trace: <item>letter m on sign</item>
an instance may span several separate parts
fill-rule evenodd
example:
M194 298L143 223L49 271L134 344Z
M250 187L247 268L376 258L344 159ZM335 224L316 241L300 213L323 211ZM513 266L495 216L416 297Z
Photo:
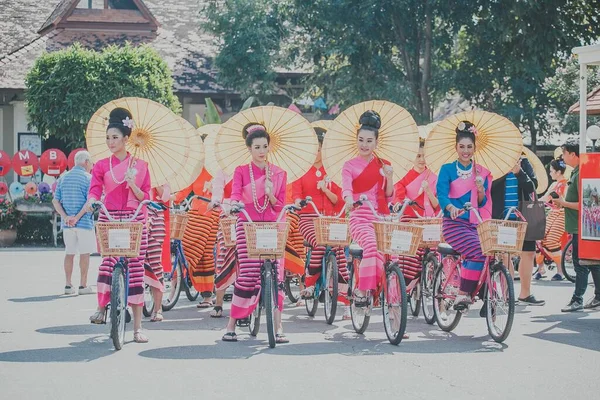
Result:
M19 154L19 159L23 161L24 160L29 160L29 152L25 151L21 151L17 154Z

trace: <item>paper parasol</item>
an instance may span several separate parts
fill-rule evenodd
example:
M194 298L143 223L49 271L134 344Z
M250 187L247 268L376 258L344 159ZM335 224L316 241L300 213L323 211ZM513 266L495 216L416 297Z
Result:
M40 168L45 175L59 176L66 170L67 166L67 157L61 150L57 149L48 149L41 155L40 160Z
M207 124L209 125L204 125L197 129L197 132L201 135L206 135L204 140L205 152L205 161L204 166L208 172L212 177L215 177L218 171L221 169L217 161L215 151L215 144L216 138L220 130L221 126L220 124Z
M106 133L110 112L117 107L125 108L131 112L133 119L134 127L127 143L127 149L133 156L148 162L152 186L156 187L174 181L181 170L185 168L190 156L190 140L187 132L179 117L166 107L148 99L128 97L112 101L102 106L91 118L87 126L86 135L86 146L94 161L109 157L111 153L106 144Z
M437 173L443 164L455 161L457 157L456 148L456 128L461 121L468 121L474 124L478 132L476 139L476 146L474 162L490 170L494 179L500 178L510 171L517 163L521 156L523 146L521 133L517 127L506 118L497 114L478 110L472 110L453 115L437 123L430 133L425 143L425 153L429 168Z
M8 174L10 171L12 167L12 162L10 156L5 151L1 150L0 151L0 176L4 176Z
M34 152L27 150L22 150L14 154L12 162L13 168L17 174L24 177L31 176L35 174L39 167L39 163L38 158Z
M247 109L237 114L228 120L222 125L215 141L216 156L219 166L226 174L231 175L237 166L251 162L251 157L242 135L243 128L250 123L262 124L271 137L268 161L281 168L287 172L287 182L292 182L305 174L313 166L318 149L318 140L311 125L305 118L290 110L274 106L264 106Z
M538 186L535 193L539 194L543 193L547 190L549 183L548 178L548 174L541 160L538 158L536 154L526 147L523 147L523 153L525 153L525 156L532 165L538 182Z
M367 110L373 110L380 114L381 124L376 152L377 156L390 162L394 170L394 181L400 180L412 166L419 149L419 137L417 125L409 112L402 107L390 102L377 100L364 102L352 106L340 114L329 128L324 140L322 153L323 163L328 175L335 183L341 184L341 173L344 163L358 155L357 140L357 134L360 116Z
M201 137L193 126L187 121L181 118L181 122L189 139L189 157L187 162L177 175L168 182L171 192L174 193L186 188L194 182L202 170L205 160L205 148ZM158 186L153 184L154 187Z

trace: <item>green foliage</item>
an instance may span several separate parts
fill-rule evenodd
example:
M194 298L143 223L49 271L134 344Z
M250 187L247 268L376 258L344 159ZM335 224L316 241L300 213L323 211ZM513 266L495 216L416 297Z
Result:
M256 99L254 96L252 96L245 100L245 101L242 106L240 111L243 111L247 109L251 108Z
M196 121L196 127L199 128L204 125L205 125L205 123L200 115L196 113L195 115Z
M16 244L28 246L35 245L48 245L52 244L53 237L52 232L52 225L50 221L50 215L33 215L29 214L24 217L23 224L18 227L17 234L17 239Z
M84 144L84 134L87 123L92 115L105 103L121 97L139 97L148 98L165 105L178 114L181 110L181 106L172 89L173 81L169 68L156 51L146 46L134 47L128 44L124 47L110 46L99 52L87 50L77 44L64 50L43 54L36 62L26 77L26 99L30 125L43 135L56 137L74 148Z
M207 124L221 124L222 122L220 115L213 101L209 98L205 98L206 109L205 113L205 117L204 119Z
M0 198L0 230L11 230L17 228L23 224L23 215L16 208L14 203L5 198Z

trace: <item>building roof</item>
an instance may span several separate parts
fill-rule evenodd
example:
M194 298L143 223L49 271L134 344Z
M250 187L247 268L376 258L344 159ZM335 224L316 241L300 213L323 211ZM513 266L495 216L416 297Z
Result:
M600 87L594 90L588 94L587 101L587 115L600 115ZM577 114L580 112L579 101L569 108L568 113Z
M29 0L0 0L0 16L8 24L0 29L0 89L25 89L25 76L38 57L46 51L54 51L66 48L76 42L80 42L86 48L98 50L110 44L123 44L128 41L134 44L146 43L156 50L167 63L173 72L175 91L181 93L215 93L231 92L216 82L216 73L211 62L217 51L213 36L200 30L198 17L203 1L189 0L134 0L144 5L160 25L155 32L125 32L70 30L52 26L72 10L73 0L49 1L53 7L41 6L44 2Z

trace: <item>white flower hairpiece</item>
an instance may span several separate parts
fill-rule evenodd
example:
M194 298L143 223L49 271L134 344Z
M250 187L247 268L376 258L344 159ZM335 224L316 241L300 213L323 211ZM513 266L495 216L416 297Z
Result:
M458 130L462 131L465 130L466 126L467 125L463 122L460 122L457 127L458 129Z
M123 120L122 121L123 125L131 129L135 128L134 127L134 121L128 117L127 117Z

